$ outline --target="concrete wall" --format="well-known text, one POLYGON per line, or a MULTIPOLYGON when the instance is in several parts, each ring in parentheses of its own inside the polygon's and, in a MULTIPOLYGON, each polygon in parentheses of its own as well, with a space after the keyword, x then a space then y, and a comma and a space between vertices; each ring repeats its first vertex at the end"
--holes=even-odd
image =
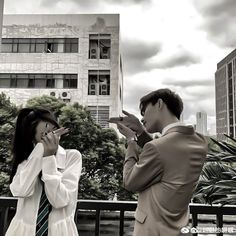
POLYGON ((3 18, 4 8, 4 0, 0 0, 0 53, 1 51, 1 45, 2 31, 3 18))
MULTIPOLYGON (((60 73, 64 74, 73 73, 78 74, 78 89, 64 89, 62 91, 70 91, 71 97, 71 102, 78 102, 83 105, 92 106, 110 106, 110 116, 116 116, 120 114, 123 106, 123 77, 120 71, 119 15, 115 14, 95 14, 89 15, 85 14, 77 15, 34 15, 4 15, 3 38, 59 38, 70 37, 79 38, 79 53, 0 53, 0 69, 1 73, 60 73), (88 96, 88 70, 110 70, 110 96, 88 96), (89 45, 89 34, 111 34, 111 58, 102 60, 96 59, 88 59, 89 45), (120 87, 122 90, 121 100, 120 98, 120 87)), ((5 89, 0 89, 8 94, 13 102, 17 104, 24 104, 28 99, 32 97, 50 93, 50 91, 58 90, 60 93, 62 89, 5 89)))

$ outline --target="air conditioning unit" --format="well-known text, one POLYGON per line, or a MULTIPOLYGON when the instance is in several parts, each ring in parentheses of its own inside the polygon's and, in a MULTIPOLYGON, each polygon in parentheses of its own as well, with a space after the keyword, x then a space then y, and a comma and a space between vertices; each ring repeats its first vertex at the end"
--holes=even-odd
POLYGON ((58 98, 59 96, 59 95, 58 91, 50 91, 49 94, 50 96, 58 98))
POLYGON ((91 42, 90 49, 90 59, 97 59, 97 44, 95 42, 91 42))
POLYGON ((109 48, 108 47, 105 47, 101 48, 101 59, 109 59, 109 48))
POLYGON ((62 91, 60 94, 60 98, 63 99, 71 99, 71 96, 70 92, 66 91, 62 91))
POLYGON ((101 95, 108 95, 108 88, 107 84, 103 83, 105 84, 100 84, 101 88, 100 86, 101 90, 101 95))
POLYGON ((89 95, 96 95, 96 83, 90 83, 89 86, 89 95))

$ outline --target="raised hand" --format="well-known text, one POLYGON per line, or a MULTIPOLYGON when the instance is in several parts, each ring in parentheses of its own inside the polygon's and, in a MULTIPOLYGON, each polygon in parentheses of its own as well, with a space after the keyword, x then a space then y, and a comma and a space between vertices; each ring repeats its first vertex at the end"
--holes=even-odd
POLYGON ((58 148, 59 142, 61 135, 65 134, 69 132, 69 131, 70 130, 63 127, 61 128, 51 132, 46 135, 42 137, 41 141, 44 147, 44 156, 48 156, 53 155, 55 154, 58 148))
POLYGON ((127 116, 121 117, 111 117, 109 120, 110 123, 114 123, 116 124, 120 123, 120 124, 124 125, 129 128, 133 131, 138 135, 140 135, 145 129, 144 127, 136 116, 124 110, 122 110, 123 114, 127 116))
POLYGON ((127 141, 131 140, 134 136, 135 138, 135 132, 126 126, 121 123, 117 123, 117 127, 120 133, 124 135, 126 137, 127 141))

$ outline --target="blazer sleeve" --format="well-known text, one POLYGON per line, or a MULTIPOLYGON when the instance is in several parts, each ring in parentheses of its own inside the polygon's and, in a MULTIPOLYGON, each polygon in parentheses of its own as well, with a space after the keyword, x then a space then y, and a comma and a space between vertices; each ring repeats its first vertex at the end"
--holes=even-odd
POLYGON ((151 136, 145 131, 144 131, 137 137, 138 141, 137 139, 137 143, 142 149, 146 143, 151 141, 153 140, 151 136))
POLYGON ((38 143, 33 150, 27 160, 26 160, 19 164, 15 175, 11 184, 10 185, 10 189, 14 197, 28 197, 33 195, 35 187, 35 184, 37 180, 40 170, 41 172, 42 166, 42 159, 44 151, 44 148, 42 143, 38 143))
POLYGON ((42 180, 45 185, 45 191, 49 201, 54 208, 61 208, 67 206, 73 198, 74 194, 77 194, 78 188, 78 184, 81 173, 82 167, 82 158, 80 152, 76 150, 70 150, 65 158, 67 158, 65 170, 62 173, 57 170, 56 160, 54 155, 52 156, 48 156, 43 158, 42 169, 42 180))
POLYGON ((144 145, 144 147, 140 155, 138 154, 137 145, 134 141, 129 144, 126 155, 124 164, 123 173, 123 179, 124 187, 128 190, 134 192, 140 192, 161 180, 163 172, 163 165, 161 161, 160 156, 156 147, 150 142, 144 145))

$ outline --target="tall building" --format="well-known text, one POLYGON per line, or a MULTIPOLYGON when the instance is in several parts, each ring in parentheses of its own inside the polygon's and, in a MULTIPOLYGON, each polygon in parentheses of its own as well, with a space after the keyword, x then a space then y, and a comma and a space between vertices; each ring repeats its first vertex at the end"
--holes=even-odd
POLYGON ((215 74, 215 83, 216 105, 216 127, 217 139, 221 140, 225 139, 224 133, 225 134, 235 137, 236 125, 236 94, 235 96, 236 88, 236 49, 233 51, 217 64, 217 70, 215 74))
POLYGON ((3 23, 2 42, 2 52, 0 55, 0 92, 5 92, 15 104, 25 104, 28 99, 35 96, 48 95, 54 96, 62 99, 67 102, 77 102, 82 105, 87 106, 95 120, 105 128, 109 126, 108 120, 110 116, 118 116, 122 113, 123 101, 123 84, 122 65, 120 51, 119 18, 119 14, 88 14, 54 15, 18 15, 4 15, 3 23))
POLYGON ((207 113, 203 111, 199 112, 197 112, 196 115, 196 130, 199 134, 200 133, 204 135, 207 135, 207 113))
POLYGON ((3 18, 4 6, 4 0, 0 0, 0 53, 1 51, 1 45, 2 31, 3 18))

